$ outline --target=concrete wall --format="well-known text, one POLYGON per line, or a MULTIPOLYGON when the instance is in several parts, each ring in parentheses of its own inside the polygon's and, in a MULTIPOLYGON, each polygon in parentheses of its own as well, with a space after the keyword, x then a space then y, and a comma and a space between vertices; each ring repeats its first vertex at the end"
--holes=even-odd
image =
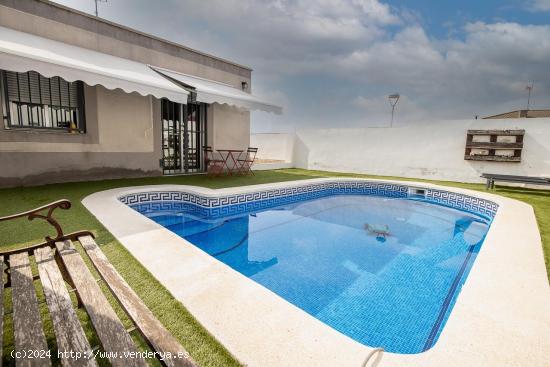
POLYGON ((85 86, 86 134, 69 134, 65 132, 7 129, 2 125, 0 129, 0 186, 34 185, 46 183, 94 179, 160 175, 159 160, 161 156, 161 146, 160 103, 156 98, 142 96, 136 93, 128 94, 118 90, 108 90, 100 86, 95 87, 85 86))
POLYGON ((250 145, 250 112, 245 110, 240 109, 226 105, 213 104, 209 106, 207 114, 208 122, 207 124, 209 140, 209 144, 214 149, 247 149, 250 145))
MULTIPOLYGON (((334 171, 366 173, 380 175, 460 181, 465 182, 481 182, 480 174, 485 172, 520 175, 550 176, 550 119, 546 118, 529 119, 473 120, 439 121, 394 128, 332 129, 303 129, 296 132, 293 150, 294 167, 334 171), (463 160, 467 129, 526 129, 522 163, 479 162, 463 160)), ((251 137, 261 151, 269 151, 276 143, 259 144, 263 140, 251 137)), ((284 134, 272 135, 272 139, 287 140, 284 134)), ((283 148, 283 142, 278 143, 283 148)))
MULTIPOLYGON (((50 152, 54 151, 65 152, 153 152, 154 148, 153 141, 153 98, 149 96, 145 97, 135 93, 127 94, 120 90, 109 90, 101 86, 93 87, 85 85, 85 100, 86 134, 70 134, 62 132, 26 129, 8 129, 4 126, 0 127, 0 151, 21 152, 50 152)), ((160 119, 160 112, 156 119, 160 119)))
POLYGON ((276 133, 260 133, 258 134, 252 134, 250 140, 250 145, 254 147, 261 147, 258 152, 257 157, 263 159, 280 160, 286 162, 293 162, 294 134, 276 133))
MULTIPOLYGON (((11 129, 0 126, 0 187, 23 186, 72 181, 130 177, 157 176, 163 174, 158 162, 162 155, 161 147, 162 141, 160 101, 150 96, 145 97, 135 93, 127 94, 120 90, 109 90, 101 86, 93 87, 85 86, 86 134, 69 134, 64 132, 11 129)), ((246 149, 250 144, 250 112, 225 105, 211 104, 207 111, 207 132, 208 144, 215 149, 246 149)))

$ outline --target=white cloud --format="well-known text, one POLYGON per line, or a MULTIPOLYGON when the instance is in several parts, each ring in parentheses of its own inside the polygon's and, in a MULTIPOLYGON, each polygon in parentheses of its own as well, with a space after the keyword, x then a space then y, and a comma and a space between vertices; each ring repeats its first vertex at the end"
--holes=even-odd
POLYGON ((530 2, 529 7, 532 10, 537 11, 550 11, 550 0, 532 0, 534 1, 530 2))
MULTIPOLYGON (((344 125, 363 124, 366 119, 378 120, 390 111, 385 95, 395 91, 404 95, 398 105, 400 122, 429 117, 465 118, 522 107, 526 98, 524 87, 528 81, 535 81, 534 99, 536 107, 550 107, 550 25, 525 25, 507 22, 484 23, 476 22, 453 27, 447 38, 436 38, 429 34, 418 20, 420 16, 403 9, 394 8, 379 0, 187 0, 166 0, 162 7, 152 5, 151 1, 139 0, 120 0, 103 4, 100 10, 106 18, 254 67, 253 90, 269 94, 286 105, 283 121, 299 126, 333 124, 336 118, 344 125)), ((550 0, 535 0, 534 4, 541 10, 550 9, 550 0)), ((254 118, 262 119, 265 114, 256 114, 254 118)), ((64 0, 74 6, 77 0, 64 0)))
POLYGON ((376 42, 365 48, 356 50, 340 61, 340 70, 370 82, 379 83, 399 84, 401 86, 416 84, 425 85, 426 75, 435 73, 440 69, 444 60, 443 56, 435 47, 421 28, 415 26, 406 28, 395 35, 393 39, 376 42))
MULTIPOLYGON (((424 109, 430 109, 434 115, 458 118, 470 117, 479 113, 501 112, 495 110, 495 106, 522 99, 525 93, 525 86, 528 81, 535 80, 536 89, 535 94, 539 96, 539 102, 546 102, 550 105, 550 69, 547 64, 550 59, 550 26, 526 26, 513 23, 499 23, 493 24, 475 23, 466 25, 464 39, 433 40, 428 38, 424 31, 417 26, 405 28, 389 40, 377 42, 361 50, 357 50, 341 61, 342 79, 348 75, 361 80, 372 89, 383 87, 397 90, 406 94, 424 109)), ((516 104, 516 108, 523 106, 516 104)))
MULTIPOLYGON (((396 90, 407 96, 421 110, 431 110, 429 115, 457 118, 495 112, 496 106, 511 105, 523 98, 525 84, 532 79, 536 81, 535 95, 543 98, 550 95, 550 69, 546 66, 550 57, 550 25, 535 26, 512 23, 470 23, 458 30, 453 38, 437 39, 430 37, 422 26, 408 17, 402 17, 400 11, 376 0, 267 1, 263 2, 227 0, 214 7, 211 2, 201 2, 185 8, 194 9, 187 18, 207 19, 209 30, 218 34, 208 40, 215 49, 252 65, 264 84, 260 88, 289 88, 288 81, 295 83, 302 78, 315 79, 329 87, 349 84, 349 90, 356 89, 355 95, 371 98, 396 90), (269 80, 283 80, 287 83, 271 84, 269 80), (200 4, 208 4, 208 15, 200 4)), ((335 98, 354 99, 348 95, 321 94, 315 90, 316 99, 309 95, 287 98, 291 107, 288 111, 303 111, 299 116, 287 116, 298 124, 321 124, 323 116, 316 116, 315 107, 335 98)), ((417 111, 410 114, 411 118, 420 115, 417 111)), ((327 123, 333 120, 334 116, 327 116, 327 123)))
POLYGON ((399 18, 391 12, 389 5, 381 3, 377 0, 353 0, 353 4, 358 5, 368 17, 377 21, 383 24, 396 24, 400 22, 399 18))

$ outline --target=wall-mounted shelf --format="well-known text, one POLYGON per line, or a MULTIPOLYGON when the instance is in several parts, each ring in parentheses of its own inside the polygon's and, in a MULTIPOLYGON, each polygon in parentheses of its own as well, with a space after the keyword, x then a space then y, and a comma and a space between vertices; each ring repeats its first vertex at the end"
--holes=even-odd
POLYGON ((467 160, 482 161, 505 162, 520 162, 523 146, 523 139, 525 134, 525 130, 468 130, 467 135, 464 159, 467 160))

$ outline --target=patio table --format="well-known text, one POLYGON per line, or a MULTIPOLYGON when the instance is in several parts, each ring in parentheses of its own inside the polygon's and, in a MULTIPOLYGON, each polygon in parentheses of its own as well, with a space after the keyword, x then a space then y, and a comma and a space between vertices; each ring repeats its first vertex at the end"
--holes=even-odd
POLYGON ((225 166, 229 175, 239 172, 238 162, 237 161, 239 157, 245 150, 239 149, 217 149, 217 151, 221 156, 225 166))

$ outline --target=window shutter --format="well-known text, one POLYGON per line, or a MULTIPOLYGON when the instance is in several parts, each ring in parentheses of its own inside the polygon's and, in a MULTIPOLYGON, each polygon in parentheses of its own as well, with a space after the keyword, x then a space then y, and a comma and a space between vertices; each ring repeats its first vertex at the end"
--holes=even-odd
POLYGON ((30 89, 30 101, 31 103, 40 104, 42 103, 41 99, 40 86, 40 77, 38 73, 36 72, 29 72, 28 74, 30 89))
POLYGON ((59 77, 52 77, 54 78, 50 78, 51 92, 50 96, 51 100, 51 104, 55 106, 60 106, 61 102, 60 93, 59 77))
POLYGON ((66 80, 59 79, 60 87, 60 97, 61 103, 59 103, 63 106, 70 106, 69 89, 69 84, 66 80))
POLYGON ((40 87, 42 98, 42 103, 46 105, 50 105, 52 102, 51 103, 50 92, 50 79, 40 75, 40 87))
POLYGON ((74 82, 69 84, 69 97, 70 107, 77 107, 78 105, 78 82, 74 82))
POLYGON ((8 93, 8 97, 9 101, 18 101, 19 97, 18 94, 17 77, 17 73, 11 72, 6 72, 6 76, 8 93))
POLYGON ((73 121, 80 129, 85 129, 85 118, 82 109, 83 101, 80 97, 83 82, 69 82, 59 77, 47 78, 34 71, 22 73, 0 70, 5 76, 5 91, 9 105, 10 116, 9 125, 16 127, 68 128, 73 121))
POLYGON ((18 73, 17 75, 19 86, 19 101, 22 102, 30 102, 30 94, 29 85, 28 74, 26 73, 18 73))

